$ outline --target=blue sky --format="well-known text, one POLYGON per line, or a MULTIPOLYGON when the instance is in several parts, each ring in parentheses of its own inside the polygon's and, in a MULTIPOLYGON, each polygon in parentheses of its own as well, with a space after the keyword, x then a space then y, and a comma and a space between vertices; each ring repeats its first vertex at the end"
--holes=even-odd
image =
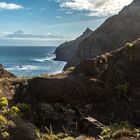
POLYGON ((88 27, 94 30, 101 24, 103 23, 106 18, 112 15, 116 14, 126 5, 130 4, 133 0, 124 0, 126 1, 118 0, 4 0, 2 1, 0 0, 0 45, 36 45, 55 46, 60 44, 66 41, 73 39, 78 36, 88 27))

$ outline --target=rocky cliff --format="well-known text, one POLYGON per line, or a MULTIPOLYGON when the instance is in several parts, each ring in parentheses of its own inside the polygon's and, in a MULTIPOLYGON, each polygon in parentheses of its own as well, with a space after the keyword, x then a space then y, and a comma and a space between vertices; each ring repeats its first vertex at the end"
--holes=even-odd
POLYGON ((72 57, 72 58, 67 64, 64 69, 67 69, 68 67, 75 66, 85 59, 89 59, 95 57, 100 54, 107 52, 109 52, 117 48, 121 47, 127 42, 128 42, 132 41, 140 37, 140 13, 139 8, 140 10, 140 0, 134 0, 131 4, 123 8, 122 11, 120 11, 118 15, 113 16, 109 18, 96 30, 88 37, 82 41, 81 41, 79 46, 78 48, 72 57))
POLYGON ((83 34, 74 40, 70 41, 71 42, 66 42, 59 46, 55 51, 56 56, 56 60, 63 61, 68 61, 71 59, 71 55, 72 57, 75 51, 76 51, 78 46, 79 46, 80 42, 90 35, 92 34, 90 33, 94 32, 88 28, 83 33, 83 34))

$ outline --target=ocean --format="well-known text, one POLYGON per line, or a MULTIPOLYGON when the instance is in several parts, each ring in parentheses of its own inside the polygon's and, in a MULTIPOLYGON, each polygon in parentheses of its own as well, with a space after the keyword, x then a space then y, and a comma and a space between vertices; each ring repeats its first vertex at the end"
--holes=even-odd
POLYGON ((18 76, 35 76, 48 73, 49 74, 55 74, 61 72, 63 68, 66 63, 64 62, 56 61, 54 60, 55 56, 54 52, 56 47, 40 47, 42 46, 36 47, 23 47, 19 46, 15 47, 8 47, 4 46, 6 47, 0 47, 0 64, 1 64, 9 71, 18 76))

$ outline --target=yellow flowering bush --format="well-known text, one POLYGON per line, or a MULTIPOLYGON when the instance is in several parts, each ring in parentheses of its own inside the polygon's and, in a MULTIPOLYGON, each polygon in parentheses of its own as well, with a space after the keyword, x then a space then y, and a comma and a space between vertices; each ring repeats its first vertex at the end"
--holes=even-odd
POLYGON ((5 97, 1 97, 0 100, 0 105, 1 107, 6 106, 8 106, 8 101, 5 97))
POLYGON ((21 110, 18 109, 18 107, 14 106, 10 109, 13 111, 17 113, 21 110))
POLYGON ((6 118, 2 115, 0 115, 0 125, 6 124, 7 122, 6 118))
POLYGON ((11 117, 18 117, 16 116, 20 115, 21 111, 20 110, 17 106, 12 106, 9 110, 8 115, 11 117))
POLYGON ((1 90, 0 92, 0 140, 6 140, 10 139, 10 137, 9 128, 14 124, 10 123, 13 121, 11 120, 17 119, 17 118, 22 116, 23 114, 24 113, 28 111, 29 111, 30 107, 31 106, 25 103, 22 103, 14 105, 13 106, 12 102, 9 102, 8 99, 2 96, 1 95, 1 90))
POLYGON ((103 129, 103 131, 101 133, 101 135, 105 135, 110 134, 110 129, 108 128, 107 128, 103 129))
POLYGON ((7 131, 5 131, 1 133, 2 139, 4 140, 9 139, 10 135, 7 131))

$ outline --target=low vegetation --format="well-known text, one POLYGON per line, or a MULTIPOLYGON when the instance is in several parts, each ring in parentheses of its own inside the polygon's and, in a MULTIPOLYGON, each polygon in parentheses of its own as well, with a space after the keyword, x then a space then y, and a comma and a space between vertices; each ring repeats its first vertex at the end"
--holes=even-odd
POLYGON ((116 87, 117 91, 117 95, 118 93, 121 97, 121 95, 126 96, 127 96, 127 94, 129 90, 129 84, 127 83, 123 83, 125 84, 120 84, 116 87))
POLYGON ((139 138, 140 138, 140 129, 137 129, 135 128, 127 122, 122 122, 119 124, 114 124, 109 127, 104 129, 101 133, 102 138, 105 140, 112 139, 116 139, 124 137, 139 138))
POLYGON ((132 43, 127 43, 125 45, 127 48, 131 48, 135 45, 132 43))
POLYGON ((10 137, 10 128, 15 126, 14 121, 15 120, 18 118, 21 118, 24 112, 28 111, 29 110, 29 106, 26 104, 25 103, 21 104, 13 105, 10 103, 9 103, 8 99, 4 98, 6 97, 1 97, 0 100, 0 140, 2 140, 9 139, 10 137))

